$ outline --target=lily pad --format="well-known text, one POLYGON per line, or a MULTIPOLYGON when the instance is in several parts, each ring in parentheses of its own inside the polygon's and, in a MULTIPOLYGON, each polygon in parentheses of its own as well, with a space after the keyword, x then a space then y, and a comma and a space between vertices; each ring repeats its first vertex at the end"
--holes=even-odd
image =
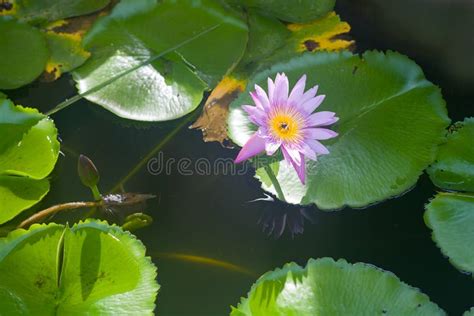
POLYGON ((459 122, 454 125, 447 137, 447 142, 440 147, 435 163, 428 168, 430 178, 436 186, 448 190, 465 191, 474 192, 474 118, 466 118, 463 122, 459 122))
POLYGON ((11 10, 7 11, 7 14, 15 16, 17 19, 25 21, 32 24, 40 24, 58 20, 88 14, 100 10, 109 4, 110 0, 43 0, 39 1, 31 0, 7 0, 13 5, 11 10))
POLYGON ((301 23, 310 21, 321 17, 333 10, 336 0, 320 0, 316 1, 312 0, 300 0, 296 3, 291 1, 283 0, 226 0, 231 4, 244 6, 248 8, 253 8, 257 10, 262 14, 272 16, 287 22, 294 22, 301 23))
POLYGON ((16 230, 0 240, 0 309, 7 314, 57 314, 61 315, 84 314, 116 315, 120 314, 135 315, 152 315, 156 296, 159 286, 155 280, 156 270, 149 257, 145 257, 145 248, 142 243, 129 233, 116 226, 110 226, 104 222, 87 221, 75 225, 71 228, 56 224, 42 225, 34 225, 28 230, 16 230))
POLYGON ((243 54, 247 39, 247 26, 237 15, 227 11, 215 2, 207 0, 193 3, 167 0, 158 2, 146 0, 124 0, 117 5, 110 15, 98 21, 84 39, 85 48, 94 54, 86 64, 73 73, 78 89, 82 93, 168 49, 176 46, 212 27, 217 27, 193 41, 176 49, 176 53, 172 53, 151 64, 144 66, 95 92, 85 97, 122 117, 145 121, 160 121, 178 118, 192 111, 198 106, 207 87, 212 86, 234 67, 243 54), (212 51, 205 50, 201 47, 209 47, 212 51))
MULTIPOLYGON (((325 143, 331 153, 318 158, 317 162, 307 161, 307 184, 303 187, 295 176, 280 174, 285 168, 280 166, 277 178, 287 202, 297 204, 315 203, 320 209, 327 210, 339 209, 347 205, 353 207, 363 207, 403 193, 413 186, 422 172, 435 158, 438 144, 442 142, 449 121, 444 101, 438 88, 424 78, 423 72, 413 61, 402 55, 392 52, 383 53, 374 51, 366 52, 362 57, 346 52, 319 52, 315 54, 306 54, 275 65, 271 69, 259 73, 251 79, 246 92, 231 104, 228 122, 229 135, 235 143, 242 146, 256 130, 240 106, 252 103, 248 92, 257 84, 265 88, 267 77, 274 78, 277 72, 286 72, 292 86, 303 74, 307 74, 307 88, 319 85, 319 93, 327 96, 318 110, 334 111, 340 119, 335 128, 340 136, 325 143)), ((263 187, 275 193, 275 187, 263 187)))
POLYGON ((10 17, 0 16, 0 89, 14 89, 27 84, 35 80, 43 71, 47 61, 49 53, 46 42, 41 32, 28 24, 19 22, 10 17))
POLYGON ((50 30, 45 33, 45 35, 51 55, 47 63, 44 76, 49 82, 58 79, 61 75, 63 73, 71 71, 80 66, 90 57, 90 53, 85 50, 82 46, 82 36, 78 34, 72 34, 68 33, 56 32, 50 30))
POLYGON ((283 268, 268 272, 259 278, 252 287, 247 297, 242 299, 237 308, 233 308, 231 316, 256 316, 266 315, 283 316, 296 315, 300 316, 325 315, 429 315, 446 315, 436 304, 430 302, 429 298, 418 290, 402 282, 393 274, 364 263, 349 264, 343 259, 336 261, 330 258, 323 258, 318 260, 310 259, 305 269, 294 263, 286 264, 283 268))
POLYGON ((8 100, 2 100, 0 104, 0 133, 5 136, 0 141, 0 224, 10 220, 24 210, 35 204, 43 198, 49 190, 49 183, 46 178, 53 170, 59 154, 59 143, 57 139, 57 131, 52 120, 32 109, 15 106, 8 100))
POLYGON ((465 193, 439 193, 426 207, 424 218, 426 225, 433 230, 432 235, 433 239, 444 254, 448 257, 451 263, 459 269, 470 273, 474 273, 474 247, 472 246, 474 242, 474 195, 465 193))

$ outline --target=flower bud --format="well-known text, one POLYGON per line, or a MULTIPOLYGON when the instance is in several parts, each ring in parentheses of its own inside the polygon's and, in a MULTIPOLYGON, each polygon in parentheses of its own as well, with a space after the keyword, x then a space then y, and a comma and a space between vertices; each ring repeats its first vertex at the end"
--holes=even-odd
POLYGON ((79 176, 82 183, 86 186, 92 189, 96 187, 98 183, 100 178, 99 173, 96 167, 92 161, 86 156, 81 154, 79 157, 78 162, 78 168, 77 166, 79 176))

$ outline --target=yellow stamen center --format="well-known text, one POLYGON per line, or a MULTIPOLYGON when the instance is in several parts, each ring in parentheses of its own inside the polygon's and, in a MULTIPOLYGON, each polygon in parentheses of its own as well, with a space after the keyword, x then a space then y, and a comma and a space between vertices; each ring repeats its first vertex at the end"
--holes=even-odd
POLYGON ((287 142, 297 141, 300 137, 300 124, 301 126, 300 118, 294 113, 288 113, 280 112, 270 117, 270 125, 272 133, 275 137, 287 142))

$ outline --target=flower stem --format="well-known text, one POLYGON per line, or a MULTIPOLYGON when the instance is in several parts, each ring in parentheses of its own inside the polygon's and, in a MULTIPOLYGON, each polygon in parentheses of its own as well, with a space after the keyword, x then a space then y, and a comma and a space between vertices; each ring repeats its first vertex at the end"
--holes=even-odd
POLYGON ((54 214, 60 211, 77 209, 80 208, 96 207, 101 205, 103 201, 94 201, 90 202, 70 202, 62 204, 55 205, 34 214, 19 224, 17 228, 26 228, 50 215, 54 214))
POLYGON ((85 97, 100 90, 106 86, 127 75, 144 66, 145 66, 174 51, 204 35, 220 26, 220 24, 217 24, 202 31, 190 38, 170 48, 165 50, 158 54, 151 57, 135 66, 128 69, 88 90, 62 102, 52 109, 45 114, 49 116, 75 103, 85 97))
POLYGON ((264 168, 274 187, 277 193, 278 198, 283 201, 286 202, 286 198, 285 200, 284 194, 278 181, 272 169, 271 169, 270 165, 265 165, 265 167, 264 168))

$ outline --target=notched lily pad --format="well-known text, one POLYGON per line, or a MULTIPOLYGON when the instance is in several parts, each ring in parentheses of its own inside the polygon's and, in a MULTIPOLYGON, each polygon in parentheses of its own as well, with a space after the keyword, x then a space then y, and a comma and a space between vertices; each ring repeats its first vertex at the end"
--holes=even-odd
MULTIPOLYGON (((319 93, 327 96, 318 110, 334 111, 340 119, 335 128, 340 136, 325 143, 331 153, 318 158, 317 162, 307 161, 307 183, 304 187, 291 174, 279 175, 285 168, 281 166, 277 178, 288 203, 305 204, 315 203, 320 209, 327 210, 339 209, 346 205, 353 207, 363 207, 403 193, 413 186, 424 169, 434 160, 438 144, 442 142, 446 127, 449 123, 445 103, 438 88, 424 78, 422 70, 412 61, 406 57, 394 52, 384 53, 373 51, 364 54, 361 58, 348 52, 320 52, 316 54, 306 54, 275 65, 269 70, 260 72, 251 78, 246 92, 241 94, 231 105, 228 123, 229 135, 236 144, 242 146, 256 130, 240 106, 253 103, 248 93, 256 83, 265 88, 268 76, 274 78, 277 72, 285 72, 293 86, 303 73, 307 75, 307 88, 319 85, 319 93)), ((263 187, 271 192, 275 192, 274 187, 263 187)))
POLYGON ((446 143, 440 146, 438 154, 435 163, 428 168, 428 174, 435 185, 441 188, 448 190, 465 191, 474 192, 474 118, 467 118, 462 122, 455 123, 448 134, 446 143))
POLYGON ((452 264, 461 270, 472 274, 474 271, 474 247, 472 246, 474 242, 474 195, 465 193, 440 193, 425 207, 426 211, 424 215, 424 219, 427 226, 433 230, 432 235, 433 239, 441 250, 449 259, 452 264))
POLYGON ((90 220, 75 225, 71 228, 56 224, 42 225, 35 224, 28 230, 15 230, 5 238, 0 239, 0 273, 2 277, 0 284, 0 309, 7 314, 90 314, 113 315, 123 314, 132 315, 153 315, 154 303, 159 286, 155 280, 156 268, 145 254, 145 248, 142 243, 129 233, 116 226, 111 226, 104 222, 90 220))
POLYGON ((303 268, 294 263, 286 264, 283 268, 268 272, 260 277, 252 287, 247 297, 242 299, 237 308, 232 308, 231 316, 290 315, 306 316, 319 315, 424 315, 446 315, 436 304, 430 302, 429 298, 418 290, 402 282, 393 274, 364 263, 349 264, 343 259, 336 261, 330 258, 323 258, 318 260, 310 259, 307 266, 303 268))

